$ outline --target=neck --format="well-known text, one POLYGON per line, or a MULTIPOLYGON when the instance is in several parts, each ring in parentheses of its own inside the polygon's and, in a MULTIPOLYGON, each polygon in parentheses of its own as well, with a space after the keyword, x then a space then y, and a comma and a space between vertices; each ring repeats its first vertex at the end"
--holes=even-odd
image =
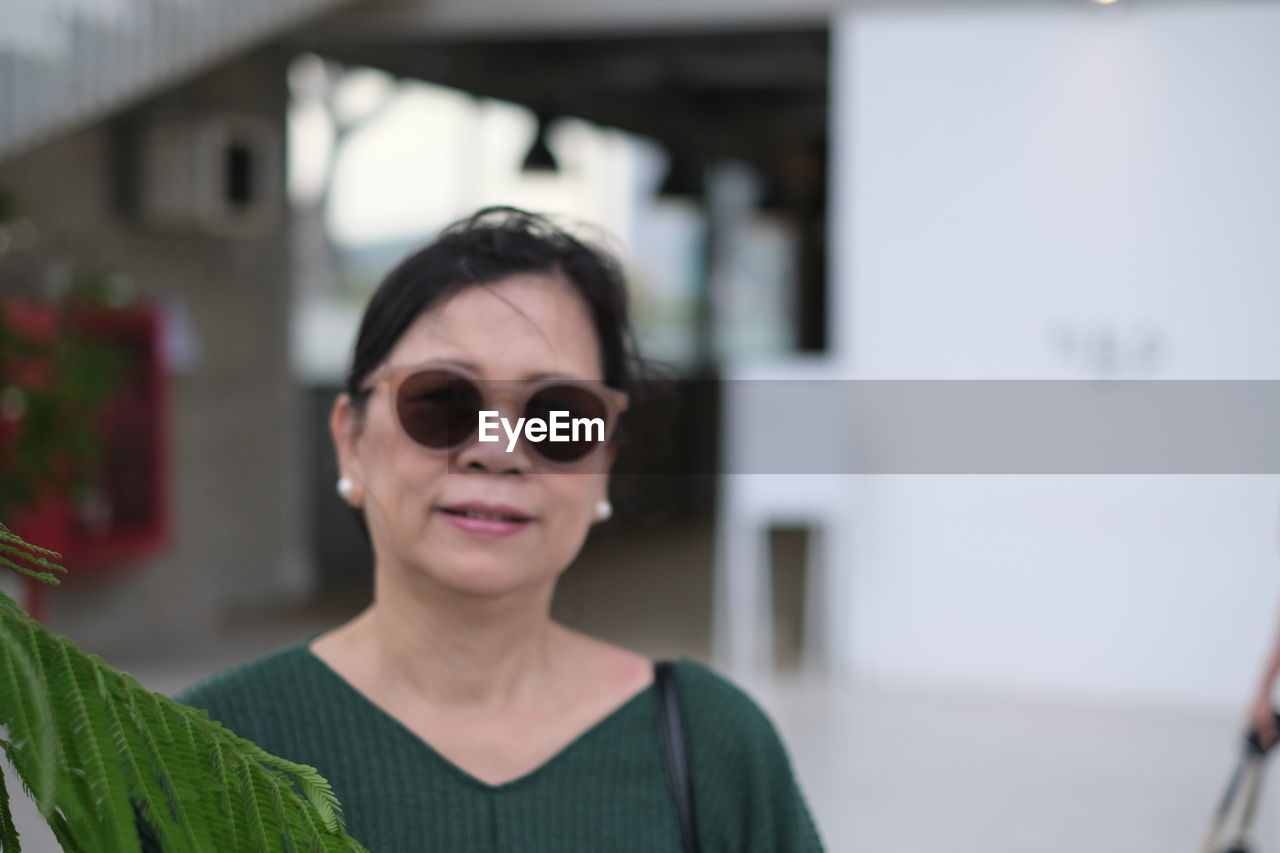
POLYGON ((351 639, 357 652, 385 684, 393 684, 436 706, 509 707, 545 694, 552 682, 552 650, 564 631, 549 618, 552 584, 492 598, 461 594, 424 579, 417 583, 379 583, 373 602, 351 625, 351 639))

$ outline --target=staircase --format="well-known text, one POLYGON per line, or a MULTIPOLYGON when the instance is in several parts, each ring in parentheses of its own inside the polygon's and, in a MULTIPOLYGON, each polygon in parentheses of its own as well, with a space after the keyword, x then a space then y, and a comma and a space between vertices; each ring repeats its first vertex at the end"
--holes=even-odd
POLYGON ((253 44, 289 31, 317 14, 352 0, 0 0, 0 160, 6 159, 54 135, 95 120, 253 44))

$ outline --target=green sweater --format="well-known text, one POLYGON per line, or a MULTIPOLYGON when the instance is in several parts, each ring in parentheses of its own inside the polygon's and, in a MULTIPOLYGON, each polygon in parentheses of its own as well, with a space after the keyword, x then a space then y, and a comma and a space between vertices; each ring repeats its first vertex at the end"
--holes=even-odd
MULTIPOLYGON (((539 767, 514 781, 491 786, 465 773, 353 687, 308 648, 309 638, 208 678, 177 694, 178 700, 207 710, 212 718, 278 756, 316 767, 331 783, 342 804, 349 833, 376 853, 681 853, 676 814, 663 767, 653 687, 636 695, 539 767)), ((675 666, 687 738, 701 853, 808 853, 822 850, 818 835, 794 778, 786 752, 767 716, 741 690, 700 664, 682 658, 675 666)))

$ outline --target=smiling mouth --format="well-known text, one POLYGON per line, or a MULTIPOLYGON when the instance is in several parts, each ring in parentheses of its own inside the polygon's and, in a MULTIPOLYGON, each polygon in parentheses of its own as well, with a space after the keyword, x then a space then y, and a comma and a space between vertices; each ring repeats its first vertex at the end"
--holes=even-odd
POLYGON ((460 517, 485 521, 493 521, 519 523, 531 521, 529 517, 520 515, 490 512, 484 512, 476 510, 443 508, 441 512, 460 517))

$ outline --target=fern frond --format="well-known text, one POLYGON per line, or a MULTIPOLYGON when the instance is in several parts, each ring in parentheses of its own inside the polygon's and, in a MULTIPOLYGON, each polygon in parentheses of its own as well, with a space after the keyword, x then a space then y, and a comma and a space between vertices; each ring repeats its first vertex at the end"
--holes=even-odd
MULTIPOLYGON (((245 816, 242 810, 233 807, 231 786, 221 786, 218 792, 218 806, 227 817, 226 828, 230 844, 228 849, 242 850, 242 840, 247 840, 248 835, 245 816)), ((212 739, 209 744, 210 770, 215 778, 228 778, 234 770, 229 763, 220 739, 212 739)))
MULTIPOLYGON (((44 548, 28 542, 3 524, 0 524, 0 542, 12 544, 34 555, 45 557, 51 557, 58 561, 63 555, 48 548, 44 548)), ((62 567, 58 565, 58 571, 67 571, 62 567)))
POLYGON ((5 752, 43 815, 47 818, 53 809, 58 761, 54 732, 45 722, 52 718, 51 703, 46 683, 39 678, 22 644, 11 631, 0 631, 0 708, 3 712, 0 722, 7 726, 11 740, 5 742, 5 752), (14 759, 19 755, 30 756, 30 760, 20 762, 14 759))
POLYGON ((297 784, 303 795, 312 805, 317 813, 322 819, 326 830, 331 833, 345 832, 345 823, 338 798, 327 781, 314 767, 288 761, 259 749, 259 758, 263 763, 289 774, 297 784))
POLYGON ((240 794, 242 805, 248 820, 248 834, 246 839, 251 846, 245 849, 258 853, 266 853, 270 850, 269 831, 263 811, 263 799, 257 784, 257 779, 254 773, 252 760, 241 754, 237 759, 236 786, 240 794))
POLYGON ((49 710, 46 716, 36 716, 33 723, 40 728, 42 736, 51 738, 55 765, 71 767, 73 772, 55 777, 53 807, 64 802, 63 811, 73 826, 77 822, 99 833, 104 833, 99 806, 93 792, 88 773, 80 762, 73 760, 78 748, 72 724, 72 715, 66 711, 68 692, 72 685, 61 679, 56 667, 50 665, 57 648, 41 644, 37 635, 29 629, 33 622, 28 619, 20 622, 24 629, 17 632, 48 696, 49 710))
MULTIPOLYGON (((12 743, 0 737, 0 747, 4 752, 11 766, 13 765, 13 757, 15 748, 12 743)), ((18 777, 24 792, 28 797, 34 801, 35 797, 25 779, 18 777)))
POLYGON ((62 581, 51 573, 61 568, 47 559, 40 557, 34 557, 21 549, 0 540, 0 565, 52 585, 59 585, 62 581), (41 572, 15 562, 15 558, 47 571, 41 572))
MULTIPOLYGON (((0 593, 0 725, 7 726, 10 740, 0 739, 5 756, 67 853, 230 853, 281 853, 310 850, 338 853, 367 853, 344 832, 340 806, 329 785, 314 769, 273 756, 210 719, 207 713, 148 690, 129 676, 30 619, 12 599, 0 593)), ((8 792, 0 784, 0 853, 19 850, 8 807, 8 792)), ((28 546, 0 525, 0 565, 11 565, 7 556, 28 546)), ((27 561, 38 566, 51 552, 34 548, 35 556, 27 561)))
POLYGON ((103 827, 104 838, 110 839, 112 846, 126 850, 135 833, 133 808, 128 795, 130 788, 118 756, 113 751, 106 753, 113 741, 104 715, 91 708, 85 691, 76 688, 77 683, 87 680, 83 661, 72 654, 66 642, 54 645, 57 660, 53 664, 61 668, 59 675, 66 688, 56 693, 63 699, 58 718, 68 717, 72 729, 64 734, 63 741, 69 739, 75 751, 74 759, 86 772, 90 794, 103 827))
MULTIPOLYGON (((6 525, 0 522, 0 541, 11 543, 33 554, 59 559, 62 555, 52 550, 27 542, 9 529, 6 525)), ((64 567, 58 566, 58 570, 65 571, 64 567)))
POLYGON ((77 841, 71 832, 70 828, 64 815, 55 811, 49 820, 49 825, 64 853, 85 853, 84 849, 77 841))
POLYGON ((169 768, 160 742, 173 749, 174 755, 180 754, 161 716, 144 714, 145 705, 151 695, 148 691, 140 690, 126 692, 122 697, 132 716, 130 732, 136 739, 131 742, 142 747, 149 761, 150 772, 142 771, 138 776, 149 795, 147 799, 154 808, 159 809, 163 805, 164 819, 159 821, 160 825, 177 829, 183 837, 175 848, 166 842, 165 849, 200 850, 200 845, 186 819, 184 806, 176 790, 175 779, 169 768))
POLYGON ((61 581, 53 573, 67 570, 53 561, 61 557, 58 553, 26 542, 0 522, 0 567, 4 567, 52 585, 58 585, 61 581))
POLYGON ((13 853, 20 850, 20 844, 18 832, 14 822, 10 806, 10 798, 7 785, 2 775, 0 775, 0 853, 13 853))
MULTIPOLYGON (((222 849, 228 834, 234 841, 235 833, 234 824, 227 826, 228 816, 222 807, 222 798, 203 790, 194 793, 185 787, 180 787, 178 794, 187 804, 187 813, 193 830, 197 835, 202 848, 222 849)), ((177 717, 175 734, 182 746, 182 751, 174 756, 177 767, 177 776, 179 780, 197 782, 206 777, 213 767, 209 759, 210 745, 196 729, 189 714, 177 717)))

